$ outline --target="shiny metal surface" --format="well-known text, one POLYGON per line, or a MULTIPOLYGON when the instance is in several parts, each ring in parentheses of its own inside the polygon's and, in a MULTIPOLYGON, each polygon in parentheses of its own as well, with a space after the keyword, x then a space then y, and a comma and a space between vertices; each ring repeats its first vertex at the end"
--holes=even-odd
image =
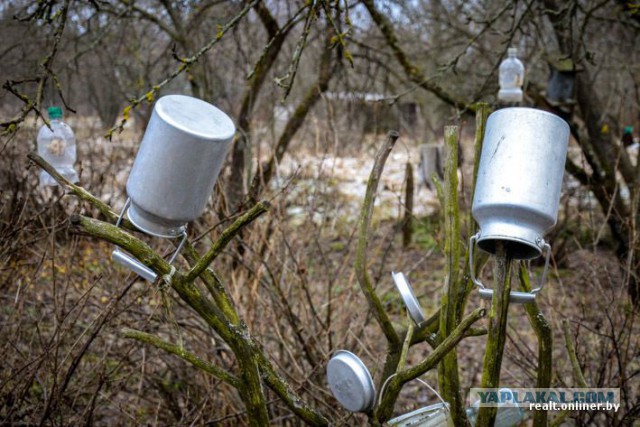
POLYGON ((157 276, 155 272, 130 255, 122 251, 117 247, 112 253, 112 259, 113 261, 130 270, 147 280, 151 282, 155 282, 157 276))
POLYGON ((200 216, 205 208, 235 132, 235 126, 227 115, 209 103, 195 98, 179 95, 167 95, 157 101, 143 138, 127 183, 127 193, 133 202, 126 215, 136 227, 149 234, 160 237, 176 237, 184 232, 184 224, 200 216))
POLYGON ((419 328, 426 320, 424 312, 409 283, 405 275, 401 272, 398 273, 392 272, 392 277, 395 284, 408 311, 410 316, 416 324, 419 328))
POLYGON ((444 403, 437 403, 400 416, 388 421, 387 424, 393 427, 424 427, 449 426, 453 427, 453 423, 448 406, 444 403))
MULTIPOLYGON (((544 243, 542 250, 545 254, 545 265, 540 280, 540 285, 529 292, 510 291, 510 303, 527 303, 533 301, 535 297, 544 287, 546 283, 546 278, 549 266, 551 254, 551 247, 548 243, 544 243)), ((469 241, 469 265, 470 277, 473 283, 480 288, 479 293, 481 298, 487 300, 492 300, 493 294, 493 290, 488 288, 477 278, 475 273, 474 254, 476 242, 480 233, 472 236, 469 241)))
POLYGON ((332 357, 327 366, 327 378, 329 386, 333 395, 344 408, 351 412, 365 412, 373 408, 376 394, 372 378, 367 368, 357 356, 352 353, 345 350, 339 350, 332 357))
POLYGON ((548 112, 527 108, 505 108, 492 113, 488 118, 471 212, 481 228, 477 246, 490 253, 495 253, 495 242, 502 239, 507 245, 507 249, 515 259, 530 259, 540 256, 544 244, 543 235, 556 224, 570 128, 564 120, 548 112))
MULTIPOLYGON (((157 279, 157 274, 152 269, 145 265, 140 260, 123 251, 117 246, 112 252, 112 260, 124 267, 134 272, 148 281, 153 282, 157 279)), ((183 232, 181 241, 172 256, 167 263, 172 264, 183 247, 187 239, 186 226, 182 226, 183 232)), ((130 206, 132 200, 128 197, 117 219, 115 226, 119 227, 122 221, 125 212, 130 206)))
MULTIPOLYGON (((512 303, 527 303, 535 300, 536 294, 527 292, 512 291, 510 292, 509 301, 512 303)), ((480 289, 479 292, 481 298, 487 300, 491 301, 493 296, 493 289, 480 289)))

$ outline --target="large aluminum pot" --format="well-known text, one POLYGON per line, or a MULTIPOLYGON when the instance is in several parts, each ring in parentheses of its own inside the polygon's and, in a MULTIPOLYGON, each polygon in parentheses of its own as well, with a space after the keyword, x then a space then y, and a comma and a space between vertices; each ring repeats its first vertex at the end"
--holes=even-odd
POLYGON ((126 213, 130 220, 139 229, 149 234, 160 237, 175 237, 183 233, 185 224, 203 213, 235 132, 235 127, 231 119, 219 109, 204 101, 183 95, 169 95, 160 98, 156 103, 127 183, 127 192, 131 200, 131 206, 126 213))
POLYGON ((471 212, 481 228, 476 242, 480 248, 494 254, 496 241, 500 240, 506 243, 507 250, 514 259, 530 259, 540 256, 545 243, 542 236, 556 224, 569 135, 569 126, 564 120, 548 112, 527 108, 505 108, 492 113, 488 118, 471 212))

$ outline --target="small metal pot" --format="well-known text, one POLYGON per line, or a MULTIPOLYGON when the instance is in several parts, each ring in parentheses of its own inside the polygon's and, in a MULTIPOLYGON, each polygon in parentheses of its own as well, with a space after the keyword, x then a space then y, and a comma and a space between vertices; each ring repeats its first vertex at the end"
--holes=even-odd
POLYGON ((437 404, 430 405, 400 416, 391 420, 387 421, 387 425, 394 427, 453 427, 453 423, 448 404, 446 403, 435 403, 437 404))
POLYGON ((490 253, 495 253, 496 241, 503 241, 512 257, 516 259, 531 259, 540 256, 545 246, 544 234, 556 224, 565 162, 569 137, 569 126, 564 120, 548 112, 527 108, 506 108, 497 111, 489 116, 481 155, 472 208, 472 213, 480 228, 477 238, 478 247, 490 253))
POLYGON ((155 105, 127 183, 127 192, 132 202, 126 214, 131 222, 142 231, 158 237, 175 237, 183 233, 185 224, 203 213, 235 132, 235 127, 231 119, 219 109, 204 101, 183 95, 169 95, 160 98, 155 105))

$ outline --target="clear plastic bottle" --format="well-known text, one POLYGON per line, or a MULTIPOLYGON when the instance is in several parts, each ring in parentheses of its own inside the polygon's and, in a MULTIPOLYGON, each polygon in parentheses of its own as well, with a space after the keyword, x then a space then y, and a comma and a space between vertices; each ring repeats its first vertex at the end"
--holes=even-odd
MULTIPOLYGON (((67 124, 62 121, 62 111, 60 107, 51 107, 47 109, 50 122, 50 128, 45 124, 40 129, 37 138, 37 142, 38 154, 54 167, 59 173, 73 183, 79 182, 79 178, 74 166, 76 159, 76 145, 75 136, 71 128, 67 124)), ((40 176, 40 186, 52 186, 59 185, 46 171, 41 171, 40 176)))
POLYGON ((518 51, 517 48, 508 48, 508 57, 500 63, 499 72, 499 81, 500 89, 498 95, 498 99, 503 102, 521 102, 523 98, 522 86, 524 81, 524 66, 517 56, 518 51))

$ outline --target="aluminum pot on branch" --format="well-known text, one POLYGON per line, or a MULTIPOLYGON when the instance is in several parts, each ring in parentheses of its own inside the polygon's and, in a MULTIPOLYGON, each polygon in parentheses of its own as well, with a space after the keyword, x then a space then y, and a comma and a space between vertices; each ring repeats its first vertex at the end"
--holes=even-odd
POLYGON ((545 263, 540 286, 530 292, 511 292, 510 301, 520 303, 531 301, 544 285, 551 249, 543 236, 556 225, 565 162, 569 137, 569 125, 556 115, 544 111, 527 108, 504 108, 489 115, 480 161, 472 208, 472 213, 481 230, 470 239, 470 268, 473 282, 479 287, 481 298, 492 299, 492 290, 485 287, 475 276, 473 261, 473 249, 476 243, 483 251, 495 254, 497 241, 505 245, 508 256, 514 259, 525 260, 534 259, 545 253, 545 263))
MULTIPOLYGON (((156 102, 126 186, 128 198, 118 220, 118 226, 125 212, 130 221, 141 231, 152 236, 163 238, 182 238, 182 242, 170 260, 175 259, 186 237, 186 225, 203 213, 225 159, 226 155, 235 132, 235 127, 231 119, 223 112, 211 104, 196 98, 180 95, 169 95, 161 98, 156 102)), ((156 274, 138 260, 116 248, 112 255, 112 259, 151 281, 155 280, 156 274)))

